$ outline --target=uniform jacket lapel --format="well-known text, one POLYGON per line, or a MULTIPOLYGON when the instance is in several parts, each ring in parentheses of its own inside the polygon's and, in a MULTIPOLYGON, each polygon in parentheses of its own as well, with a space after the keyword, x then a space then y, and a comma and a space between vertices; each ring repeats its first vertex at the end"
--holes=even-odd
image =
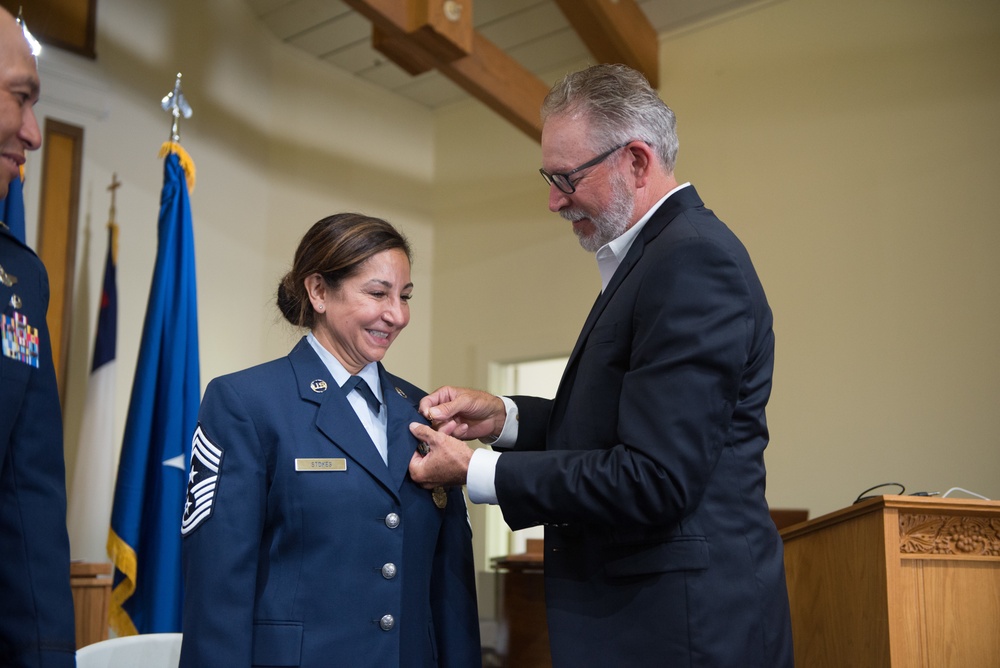
POLYGON ((409 397, 401 388, 395 377, 387 373, 380 362, 378 366, 381 388, 385 407, 388 411, 387 416, 388 470, 393 491, 399 490, 405 480, 411 458, 416 449, 416 440, 408 429, 411 422, 428 423, 418 412, 414 403, 418 397, 409 397))
POLYGON ((372 476, 395 494, 400 485, 394 485, 387 468, 370 437, 351 406, 307 340, 303 338, 288 355, 296 377, 296 382, 301 400, 317 405, 316 426, 319 431, 372 476), (312 389, 313 380, 326 382, 326 390, 318 393, 312 389))

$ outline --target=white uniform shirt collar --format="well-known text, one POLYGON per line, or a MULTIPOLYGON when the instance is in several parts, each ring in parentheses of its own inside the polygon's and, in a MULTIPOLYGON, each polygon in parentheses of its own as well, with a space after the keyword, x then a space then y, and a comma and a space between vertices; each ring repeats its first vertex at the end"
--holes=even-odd
MULTIPOLYGON (((363 367, 358 374, 369 386, 382 405, 378 415, 373 414, 364 398, 358 392, 350 392, 346 398, 372 440, 383 461, 388 464, 387 423, 388 409, 385 405, 381 391, 377 363, 373 362, 363 367)), ((324 348, 311 332, 306 335, 308 341, 329 371, 338 387, 342 387, 351 375, 334 355, 324 348)))
MULTIPOLYGON (((336 357, 325 348, 310 331, 307 335, 307 340, 330 372, 334 380, 338 386, 342 386, 352 376, 344 367, 336 357)), ((371 362, 361 369, 357 375, 361 376, 369 386, 377 398, 382 402, 382 394, 380 388, 379 376, 376 362, 371 362)))
POLYGON ((625 257, 638 234, 652 215, 671 195, 684 188, 690 186, 690 182, 686 182, 671 190, 650 208, 634 225, 621 235, 601 247, 596 254, 596 258, 601 277, 602 284, 601 291, 604 292, 616 271, 625 257))

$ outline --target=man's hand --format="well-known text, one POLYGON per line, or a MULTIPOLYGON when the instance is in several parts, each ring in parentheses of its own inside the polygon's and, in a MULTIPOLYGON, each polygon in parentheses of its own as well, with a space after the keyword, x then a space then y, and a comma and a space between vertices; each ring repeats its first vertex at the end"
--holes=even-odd
POLYGON ((506 417, 506 407, 500 398, 485 392, 464 388, 444 386, 420 400, 419 410, 431 423, 436 430, 463 440, 471 440, 486 437, 496 438, 501 433, 506 417))
POLYGON ((447 487, 460 486, 466 483, 468 469, 473 451, 463 442, 420 423, 410 423, 410 431, 415 437, 427 446, 427 453, 422 455, 420 449, 413 454, 409 467, 410 477, 425 489, 432 489, 436 487, 447 487))

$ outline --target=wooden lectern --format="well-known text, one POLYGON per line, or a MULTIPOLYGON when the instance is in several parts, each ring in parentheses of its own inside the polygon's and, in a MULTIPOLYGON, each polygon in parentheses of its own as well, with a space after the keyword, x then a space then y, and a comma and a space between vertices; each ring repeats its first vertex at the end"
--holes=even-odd
POLYGON ((544 596, 543 567, 543 539, 527 539, 527 552, 494 559, 492 564, 501 574, 501 582, 498 620, 500 624, 500 635, 507 640, 503 651, 504 665, 509 668, 550 668, 552 664, 549 647, 544 596))
POLYGON ((109 622, 109 606, 112 581, 112 568, 110 563, 87 563, 73 561, 70 565, 71 588, 74 608, 77 648, 85 646, 108 638, 109 622))
POLYGON ((1000 502, 904 496, 881 496, 783 530, 785 564, 791 609, 796 667, 801 668, 860 666, 867 667, 920 668, 1000 666, 1000 502))

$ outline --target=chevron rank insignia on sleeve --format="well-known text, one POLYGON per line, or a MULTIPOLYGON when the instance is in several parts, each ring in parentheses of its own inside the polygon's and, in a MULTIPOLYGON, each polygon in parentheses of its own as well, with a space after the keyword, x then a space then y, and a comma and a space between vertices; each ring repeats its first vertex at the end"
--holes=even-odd
POLYGON ((202 430, 199 423, 194 435, 192 445, 192 456, 181 528, 181 534, 185 537, 210 518, 213 512, 215 494, 220 476, 220 470, 223 451, 209 440, 202 430))

